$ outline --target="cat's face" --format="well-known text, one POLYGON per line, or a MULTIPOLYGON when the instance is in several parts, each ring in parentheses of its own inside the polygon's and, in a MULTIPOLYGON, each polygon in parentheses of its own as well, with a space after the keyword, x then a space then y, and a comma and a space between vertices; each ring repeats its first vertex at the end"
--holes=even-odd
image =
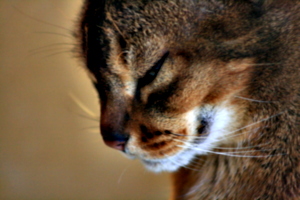
POLYGON ((197 155, 202 155, 212 151, 215 147, 240 142, 245 136, 239 137, 241 129, 247 120, 244 113, 247 106, 241 97, 247 95, 245 91, 250 75, 253 58, 249 56, 240 56, 235 52, 230 50, 242 45, 247 38, 248 31, 242 27, 248 25, 247 8, 239 12, 231 12, 230 20, 224 20, 230 12, 222 12, 222 3, 200 2, 196 1, 192 4, 168 1, 168 3, 161 1, 140 2, 130 1, 121 3, 114 2, 103 4, 99 2, 90 3, 82 20, 81 30, 83 55, 85 58, 101 100, 101 133, 106 144, 114 148, 121 150, 130 157, 140 159, 152 171, 173 171, 189 163, 197 155), (230 22, 235 18, 240 18, 234 25, 230 22))

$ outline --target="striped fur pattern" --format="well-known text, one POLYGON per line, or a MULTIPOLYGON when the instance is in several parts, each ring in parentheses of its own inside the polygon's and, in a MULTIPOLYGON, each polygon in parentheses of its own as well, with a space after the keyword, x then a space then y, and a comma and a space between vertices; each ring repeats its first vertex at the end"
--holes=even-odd
POLYGON ((173 173, 173 188, 172 199, 226 199, 230 200, 251 199, 300 199, 300 126, 299 122, 300 104, 300 2, 295 0, 123 0, 87 0, 83 9, 79 33, 82 55, 99 95, 101 104, 101 116, 100 125, 102 137, 107 144, 122 151, 127 157, 139 159, 150 170, 155 172, 168 171, 173 173))

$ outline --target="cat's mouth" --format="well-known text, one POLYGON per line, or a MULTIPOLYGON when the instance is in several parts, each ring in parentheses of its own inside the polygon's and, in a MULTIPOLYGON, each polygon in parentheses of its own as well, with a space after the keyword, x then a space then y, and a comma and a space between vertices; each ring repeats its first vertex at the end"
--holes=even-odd
MULTIPOLYGON (((164 171, 173 172, 184 166, 188 165, 191 161, 197 154, 197 153, 193 148, 185 146, 185 147, 180 148, 182 149, 174 155, 170 156, 167 156, 163 158, 146 158, 141 155, 137 154, 132 154, 128 149, 124 152, 127 158, 132 159, 137 159, 141 161, 147 169, 153 172, 162 172, 164 171)), ((195 144, 196 141, 192 142, 195 144)))
POLYGON ((201 120, 199 120, 199 110, 194 110, 192 114, 195 114, 189 116, 189 122, 195 126, 190 127, 191 134, 185 136, 178 134, 173 134, 174 143, 174 147, 177 147, 178 149, 176 153, 172 155, 166 155, 161 158, 152 158, 146 157, 139 153, 134 153, 135 148, 126 147, 124 152, 129 159, 139 159, 144 165, 148 170, 155 172, 160 172, 164 171, 173 172, 184 166, 188 165, 199 153, 198 147, 204 142, 203 139, 208 134, 207 132, 209 128, 209 119, 207 118, 201 117, 201 120))
POLYGON ((166 149, 158 149, 157 154, 152 156, 146 151, 140 150, 135 142, 135 139, 132 140, 131 144, 127 144, 127 148, 125 148, 125 152, 128 157, 134 159, 139 159, 145 166, 149 170, 155 172, 168 171, 173 172, 182 167, 189 165, 196 156, 201 155, 205 155, 212 152, 214 148, 223 142, 226 142, 226 136, 232 132, 230 127, 232 126, 235 114, 234 110, 226 107, 216 107, 213 109, 201 109, 206 112, 199 112, 204 115, 199 117, 198 112, 193 111, 192 115, 187 115, 187 119, 187 123, 194 126, 189 126, 189 134, 187 135, 174 134, 169 142, 169 145, 174 147, 172 153, 164 153, 166 149), (161 155, 164 154, 161 158, 157 155, 161 155))

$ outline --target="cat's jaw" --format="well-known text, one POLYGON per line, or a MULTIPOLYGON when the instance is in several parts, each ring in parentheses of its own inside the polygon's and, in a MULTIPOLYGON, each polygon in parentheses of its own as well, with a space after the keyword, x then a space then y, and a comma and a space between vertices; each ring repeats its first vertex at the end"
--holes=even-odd
POLYGON ((144 164, 145 168, 149 170, 149 171, 156 172, 156 173, 165 171, 170 172, 174 172, 178 170, 178 169, 187 165, 192 161, 197 154, 197 152, 192 149, 188 148, 186 148, 176 154, 172 156, 167 156, 166 158, 160 159, 145 159, 142 157, 138 155, 134 155, 128 152, 129 151, 125 152, 125 156, 130 159, 138 159, 144 164))
POLYGON ((189 149, 187 148, 177 154, 173 156, 168 157, 163 159, 151 160, 145 160, 141 159, 141 161, 148 170, 155 172, 164 172, 162 171, 174 172, 178 170, 178 169, 187 165, 192 161, 197 154, 197 152, 191 149, 189 149))

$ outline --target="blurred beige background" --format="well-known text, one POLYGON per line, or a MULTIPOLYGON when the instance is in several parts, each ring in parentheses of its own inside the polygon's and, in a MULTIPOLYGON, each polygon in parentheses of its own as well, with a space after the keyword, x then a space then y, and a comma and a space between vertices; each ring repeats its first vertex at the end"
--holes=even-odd
POLYGON ((81 0, 0 0, 0 144, 0 200, 60 200, 90 200, 94 199, 115 200, 156 200, 168 198, 170 188, 167 174, 154 174, 146 171, 138 161, 127 160, 122 154, 104 146, 99 133, 96 117, 91 117, 79 107, 69 95, 71 93, 83 103, 99 117, 97 96, 80 62, 71 51, 75 43, 70 33, 74 29, 81 4, 81 0))

